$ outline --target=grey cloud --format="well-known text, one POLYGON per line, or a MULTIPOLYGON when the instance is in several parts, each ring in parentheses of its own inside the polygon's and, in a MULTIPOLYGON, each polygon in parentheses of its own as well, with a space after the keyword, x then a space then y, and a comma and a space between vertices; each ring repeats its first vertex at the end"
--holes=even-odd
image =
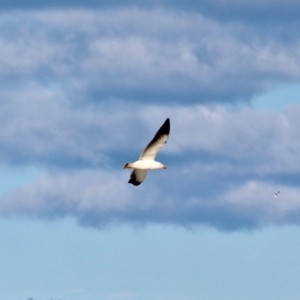
POLYGON ((266 224, 299 223, 298 189, 300 144, 299 139, 299 107, 290 108, 283 113, 261 112, 245 108, 232 112, 211 103, 227 103, 248 99, 253 95, 271 88, 274 83, 281 81, 295 82, 299 80, 299 34, 295 33, 295 39, 283 40, 277 30, 265 28, 257 32, 253 26, 235 23, 220 23, 196 13, 131 8, 127 9, 89 10, 15 11, 1 13, 0 58, 0 80, 1 92, 0 115, 1 124, 0 147, 0 159, 3 164, 39 165, 44 172, 35 182, 1 198, 0 211, 2 216, 21 215, 49 218, 72 216, 85 225, 99 227, 125 222, 141 224, 156 222, 189 226, 205 224, 225 230, 234 230, 244 228, 257 228, 266 224), (125 162, 135 160, 159 126, 169 116, 171 120, 171 133, 169 142, 157 159, 168 165, 168 171, 151 173, 143 185, 138 189, 127 184, 129 173, 121 169, 125 162), (273 192, 278 189, 283 192, 274 203, 273 192))
MULTIPOLYGON (((110 162, 107 151, 112 151, 115 147, 116 143, 122 145, 125 140, 124 131, 134 131, 134 127, 140 123, 137 119, 135 124, 126 121, 129 119, 129 111, 122 110, 120 104, 117 112, 114 105, 108 106, 104 105, 83 107, 74 106, 65 98, 65 94, 43 89, 33 86, 32 91, 24 90, 15 91, 12 95, 3 93, 5 100, 0 103, 1 110, 0 115, 2 132, 0 136, 0 158, 7 163, 27 164, 32 163, 43 166, 48 165, 59 166, 63 168, 75 166, 80 167, 106 165, 110 162)), ((127 142, 133 141, 131 137, 127 142)))
POLYGON ((188 153, 193 157, 203 157, 211 162, 215 160, 221 163, 234 164, 237 169, 241 166, 251 166, 251 170, 257 168, 257 174, 270 176, 275 171, 283 174, 291 172, 298 172, 298 164, 300 152, 299 135, 299 116, 300 112, 297 106, 288 110, 284 114, 254 111, 246 108, 236 112, 232 112, 220 107, 193 106, 189 107, 174 106, 136 105, 113 102, 109 104, 102 104, 74 105, 64 92, 40 89, 34 85, 32 91, 17 90, 12 94, 4 91, 3 96, 6 100, 1 102, 0 111, 2 133, 0 137, 1 160, 13 163, 34 163, 47 166, 51 165, 64 168, 71 167, 98 167, 102 165, 122 166, 126 161, 137 158, 145 145, 155 132, 157 128, 167 117, 171 118, 172 127, 171 136, 171 142, 163 151, 174 156, 188 153), (132 149, 135 154, 131 154, 132 149))
POLYGON ((151 115, 159 115, 157 116, 169 115, 176 122, 172 122, 172 131, 177 132, 172 137, 172 143, 166 150, 176 152, 188 152, 196 154, 200 151, 208 153, 216 158, 221 157, 228 159, 230 163, 235 162, 248 163, 252 165, 252 171, 255 166, 259 167, 259 172, 272 172, 275 170, 284 172, 286 169, 297 171, 300 166, 297 162, 300 154, 299 133, 298 129, 299 125, 299 117, 300 112, 298 106, 293 106, 287 109, 285 113, 275 113, 271 111, 256 111, 246 107, 238 111, 229 111, 221 107, 214 107, 196 106, 192 108, 183 108, 179 107, 171 108, 165 108, 157 106, 152 106, 141 110, 141 114, 145 120, 149 119, 151 115))
POLYGON ((179 13, 175 11, 130 9, 100 11, 76 10, 13 12, 2 13, 2 24, 3 32, 0 45, 0 79, 4 81, 9 80, 16 86, 24 86, 30 89, 30 82, 45 87, 50 86, 63 89, 67 92, 74 102, 83 101, 98 102, 114 99, 141 102, 145 101, 158 103, 163 100, 175 103, 191 103, 228 102, 244 100, 269 89, 278 82, 295 82, 299 80, 299 65, 300 61, 299 36, 287 42, 277 37, 276 31, 267 33, 258 32, 255 28, 233 24, 221 24, 196 14, 179 13))
MULTIPOLYGON (((100 111, 81 110, 81 114, 77 115, 76 111, 61 110, 62 117, 58 114, 55 122, 51 122, 47 130, 55 132, 58 138, 51 140, 52 147, 43 147, 44 140, 36 137, 36 143, 23 144, 27 139, 21 141, 16 148, 25 149, 31 145, 39 145, 46 157, 50 155, 60 157, 64 160, 73 155, 72 149, 76 150, 76 156, 86 158, 85 153, 89 153, 90 164, 84 167, 68 168, 57 163, 56 171, 44 161, 46 171, 33 183, 2 197, 0 203, 0 212, 2 216, 28 216, 44 218, 55 218, 69 216, 76 218, 81 225, 100 228, 117 224, 127 223, 136 224, 159 223, 190 227, 197 226, 212 226, 222 230, 233 230, 257 228, 271 224, 299 224, 298 214, 300 203, 298 198, 299 190, 297 180, 291 180, 299 175, 299 158, 300 150, 298 126, 300 112, 299 107, 292 108, 283 114, 255 111, 245 108, 239 111, 231 112, 219 107, 196 106, 187 108, 154 106, 139 106, 133 111, 123 106, 123 114, 112 114, 104 119, 96 117, 100 111), (171 132, 169 142, 156 159, 168 165, 167 171, 152 171, 143 184, 137 188, 127 184, 129 173, 122 169, 123 163, 137 158, 145 145, 153 135, 158 126, 167 116, 171 118, 171 132), (109 159, 93 165, 92 158, 104 153, 109 159), (95 141, 98 134, 105 145, 96 151, 95 141), (88 141, 84 143, 72 144, 73 140, 77 141, 82 134, 88 141), (96 134, 89 134, 88 129, 92 126, 97 127, 96 134), (65 150, 60 140, 72 142, 65 150), (119 124, 118 131, 108 125, 115 122, 119 124), (65 132, 72 127, 65 137, 60 139, 60 131, 65 132), (274 199, 274 191, 280 189, 281 196, 274 199), (120 154, 115 152, 116 148, 120 149, 120 154), (86 124, 81 120, 90 120, 86 124), (124 129, 129 123, 130 129, 124 129)), ((45 109, 51 118, 51 110, 46 105, 45 109)), ((26 163, 34 163, 29 155, 26 163)), ((107 106, 105 112, 114 109, 107 106)), ((37 151, 34 146, 29 153, 37 151)), ((19 157, 19 153, 11 153, 19 157)))
MULTIPOLYGON (((138 189, 128 185, 125 179, 128 174, 114 172, 90 171, 78 171, 67 174, 50 174, 41 176, 36 182, 2 198, 0 205, 0 212, 2 216, 21 216, 45 218, 49 219, 67 217, 74 217, 81 225, 99 228, 125 223, 140 225, 145 225, 151 223, 169 224, 188 227, 201 226, 210 226, 223 230, 253 229, 272 224, 283 224, 292 223, 299 226, 299 220, 294 220, 295 215, 299 213, 300 203, 298 197, 299 189, 280 185, 281 199, 274 200, 274 185, 253 181, 247 181, 243 183, 229 186, 223 191, 219 191, 215 197, 202 197, 200 191, 196 197, 182 192, 175 194, 172 190, 170 179, 177 180, 179 176, 165 173, 159 175, 160 184, 148 180, 147 184, 138 189)), ((218 182, 211 182, 210 189, 218 189, 218 182)))

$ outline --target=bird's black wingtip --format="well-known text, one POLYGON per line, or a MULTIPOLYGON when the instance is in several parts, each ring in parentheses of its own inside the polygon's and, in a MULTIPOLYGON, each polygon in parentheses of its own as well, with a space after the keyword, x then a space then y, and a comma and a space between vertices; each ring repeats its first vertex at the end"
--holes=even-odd
POLYGON ((171 119, 167 118, 164 123, 161 127, 159 131, 161 135, 162 134, 169 134, 170 132, 170 120, 171 119))
POLYGON ((133 186, 137 186, 141 184, 141 182, 134 180, 136 179, 130 178, 128 182, 129 183, 135 185, 133 186))

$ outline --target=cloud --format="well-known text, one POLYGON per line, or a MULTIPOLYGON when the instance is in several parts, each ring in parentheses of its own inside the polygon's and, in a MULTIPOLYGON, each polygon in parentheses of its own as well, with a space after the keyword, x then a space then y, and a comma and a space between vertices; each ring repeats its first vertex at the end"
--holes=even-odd
MULTIPOLYGON (((75 147, 79 161, 87 159, 86 154, 89 148, 93 149, 94 134, 85 133, 86 143, 68 146, 65 150, 60 144, 60 138, 52 139, 52 148, 43 147, 44 142, 43 135, 35 137, 40 148, 40 163, 46 169, 34 182, 3 196, 0 203, 0 212, 2 216, 27 216, 52 219, 68 216, 76 218, 81 225, 99 228, 125 223, 140 225, 156 223, 189 227, 200 226, 210 226, 223 230, 232 230, 257 228, 270 224, 299 223, 298 213, 300 204, 298 197, 299 155, 300 151, 298 125, 300 111, 298 107, 291 108, 283 114, 250 110, 246 108, 233 112, 220 107, 197 106, 188 108, 155 106, 138 106, 134 112, 124 107, 123 113, 109 116, 105 120, 103 129, 98 123, 99 118, 93 117, 90 111, 82 111, 81 119, 87 119, 98 128, 97 134, 106 137, 106 146, 90 153, 90 162, 85 165, 70 166, 58 163, 49 165, 47 155, 68 159, 68 151, 75 147), (153 135, 166 116, 171 117, 171 133, 169 142, 156 159, 169 165, 167 171, 150 172, 145 182, 137 188, 127 184, 129 173, 121 167, 127 161, 136 160, 145 145, 153 135), (121 130, 119 138, 124 144, 118 144, 118 136, 113 134, 115 129, 107 125, 109 117, 111 122, 119 118, 119 131, 123 124, 130 123, 129 128, 139 128, 142 119, 145 127, 135 130, 121 130), (105 163, 93 164, 93 157, 97 155, 109 157, 105 163), (280 197, 274 199, 274 193, 277 189, 281 191, 280 197), (141 136, 137 141, 134 134, 141 136)), ((50 122, 49 132, 64 132, 66 127, 75 126, 67 140, 76 140, 82 135, 81 126, 89 128, 90 123, 76 122, 72 123, 72 115, 76 116, 75 111, 60 111, 65 117, 56 129, 56 122, 50 122)), ((27 156, 28 164, 38 155, 27 156)))
POLYGON ((1 198, 0 212, 2 216, 20 216, 53 219, 65 217, 74 217, 81 225, 86 226, 100 228, 126 223, 137 225, 143 225, 157 223, 188 227, 209 226, 224 230, 252 229, 272 224, 294 224, 299 225, 299 188, 286 185, 248 179, 232 181, 218 182, 219 177, 216 173, 214 180, 205 178, 206 172, 190 174, 183 172, 177 175, 173 173, 160 174, 155 178, 156 174, 149 174, 147 180, 141 188, 137 189, 127 184, 128 173, 95 171, 78 171, 67 174, 60 173, 44 174, 33 183, 1 198), (274 192, 278 188, 281 192, 280 197, 274 198, 274 192))
MULTIPOLYGON (((55 219, 67 216, 74 217, 81 225, 99 228, 125 223, 142 225, 152 223, 169 224, 189 227, 206 225, 225 230, 253 229, 272 224, 299 224, 298 186, 300 153, 299 134, 299 106, 292 107, 282 113, 254 110, 244 105, 231 109, 236 103, 246 104, 253 95, 260 94, 279 82, 298 82, 300 74, 299 30, 290 38, 285 39, 278 25, 263 24, 259 30, 250 22, 225 22, 202 13, 176 9, 114 6, 102 9, 9 10, 1 12, 0 59, 0 80, 1 92, 0 115, 1 125, 0 146, 0 158, 2 165, 37 166, 41 173, 36 180, 2 196, 0 202, 0 216, 24 216, 55 219), (166 172, 150 172, 144 184, 137 188, 127 184, 129 173, 121 169, 125 162, 137 159, 143 148, 168 116, 171 120, 170 140, 157 159, 169 166, 166 172), (273 195, 276 190, 282 191, 279 198, 274 199, 273 195)), ((236 7, 237 3, 231 0, 230 5, 236 7)))
POLYGON ((288 41, 282 40, 276 29, 262 29, 258 32, 256 28, 243 24, 221 23, 198 14, 153 9, 149 10, 132 8, 131 9, 85 10, 63 10, 12 12, 2 13, 0 53, 0 77, 6 86, 7 82, 19 88, 30 89, 34 83, 42 89, 63 90, 75 102, 102 102, 112 98, 127 101, 159 103, 164 100, 173 103, 195 103, 228 102, 248 100, 253 96, 269 89, 279 82, 298 81, 299 77, 300 54, 299 49, 299 35, 288 41))

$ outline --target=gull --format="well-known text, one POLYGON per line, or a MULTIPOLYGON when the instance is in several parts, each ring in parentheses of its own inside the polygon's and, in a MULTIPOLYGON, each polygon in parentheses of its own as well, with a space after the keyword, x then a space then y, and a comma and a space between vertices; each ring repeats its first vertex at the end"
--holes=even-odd
POLYGON ((128 183, 132 184, 136 186, 140 185, 144 180, 147 174, 148 169, 149 170, 162 169, 166 169, 166 166, 159 162, 155 160, 156 155, 167 142, 170 131, 170 121, 168 117, 163 124, 141 154, 139 160, 132 163, 126 163, 123 168, 128 168, 133 170, 130 176, 128 183))
POLYGON ((279 195, 280 191, 276 191, 278 192, 275 192, 274 197, 277 197, 279 195))

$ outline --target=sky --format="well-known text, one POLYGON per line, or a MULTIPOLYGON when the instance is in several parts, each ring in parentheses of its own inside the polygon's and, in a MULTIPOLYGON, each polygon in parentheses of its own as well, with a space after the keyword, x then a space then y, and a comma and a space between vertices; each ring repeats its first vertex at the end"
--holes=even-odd
POLYGON ((0 6, 0 241, 0 298, 4 300, 155 300, 278 299, 295 300, 299 298, 300 203, 300 31, 299 4, 294 1, 240 1, 232 0, 174 1, 166 0, 140 1, 70 1, 2 0, 0 6), (125 163, 135 161, 167 117, 171 120, 171 130, 168 142, 156 159, 166 165, 168 170, 151 171, 142 185, 136 187, 127 183, 131 172, 122 169, 125 163))

